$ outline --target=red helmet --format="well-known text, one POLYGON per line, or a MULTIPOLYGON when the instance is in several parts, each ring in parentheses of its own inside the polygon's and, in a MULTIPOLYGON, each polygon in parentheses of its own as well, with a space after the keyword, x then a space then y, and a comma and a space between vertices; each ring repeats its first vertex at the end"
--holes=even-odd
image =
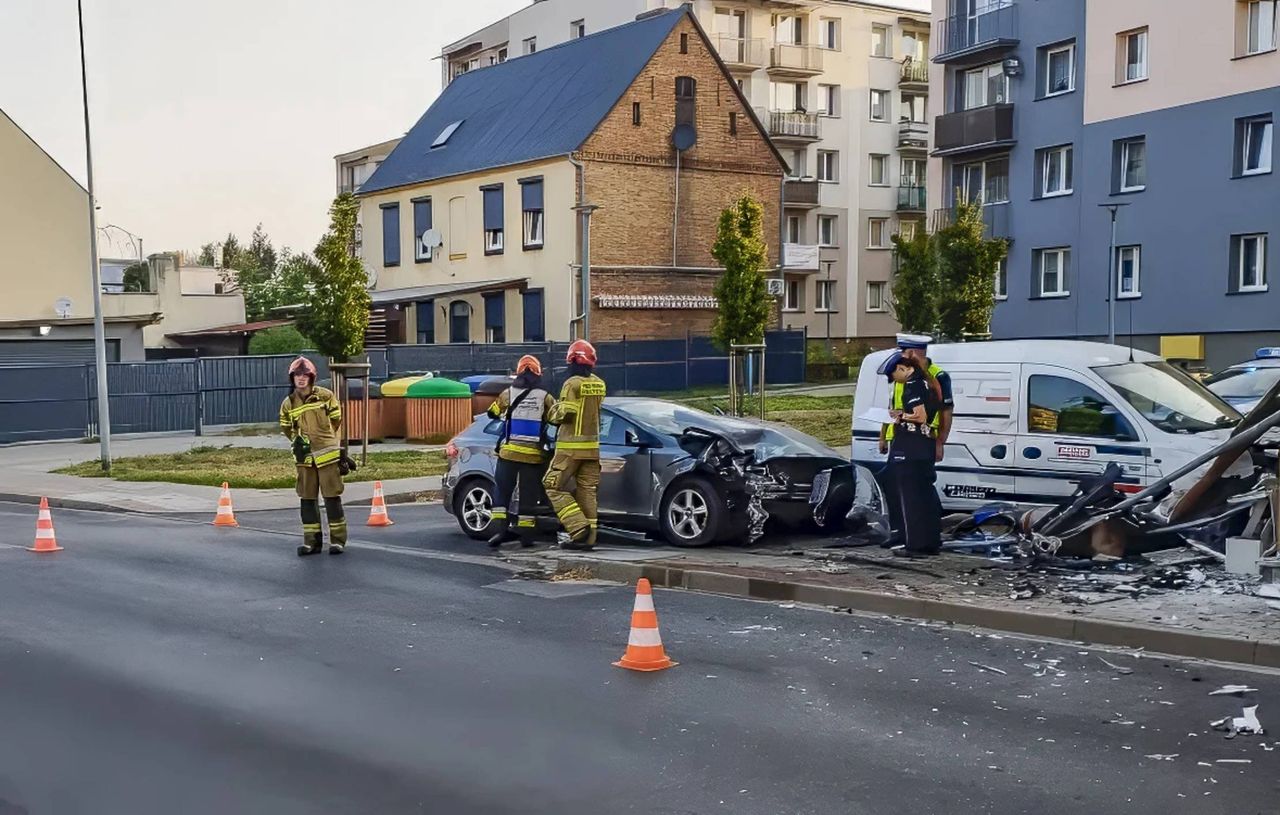
POLYGON ((535 356, 529 355, 521 356, 516 369, 517 374, 523 373, 527 371, 532 373, 538 376, 542 376, 542 367, 539 360, 535 356))
POLYGON ((307 357, 300 357, 292 363, 289 369, 289 377, 291 381, 294 376, 300 374, 304 374, 310 377, 314 383, 318 373, 316 366, 307 357))
POLYGON ((584 364, 593 367, 597 364, 597 356, 595 348, 587 340, 577 340, 570 345, 566 358, 566 362, 570 364, 577 363, 584 364))

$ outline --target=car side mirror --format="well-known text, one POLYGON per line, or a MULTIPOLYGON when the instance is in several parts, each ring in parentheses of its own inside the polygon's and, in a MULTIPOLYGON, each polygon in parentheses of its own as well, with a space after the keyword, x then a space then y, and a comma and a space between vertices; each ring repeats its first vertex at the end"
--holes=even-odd
POLYGON ((624 434, 624 441, 627 446, 634 447, 641 447, 646 446, 644 442, 636 431, 631 429, 627 429, 624 434))

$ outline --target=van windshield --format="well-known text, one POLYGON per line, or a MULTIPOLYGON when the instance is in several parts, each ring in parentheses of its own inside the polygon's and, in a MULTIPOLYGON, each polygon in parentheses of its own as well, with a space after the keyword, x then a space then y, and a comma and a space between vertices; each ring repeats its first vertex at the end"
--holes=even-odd
POLYGON ((1097 367, 1093 369, 1135 409, 1157 428, 1169 433, 1195 433, 1231 427, 1238 423, 1242 417, 1236 410, 1210 391, 1174 367, 1163 362, 1133 363, 1097 367))

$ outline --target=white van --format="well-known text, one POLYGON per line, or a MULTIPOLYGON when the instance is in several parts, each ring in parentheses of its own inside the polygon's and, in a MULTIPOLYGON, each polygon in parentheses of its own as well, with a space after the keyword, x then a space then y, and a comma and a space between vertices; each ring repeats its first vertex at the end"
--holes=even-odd
MULTIPOLYGON (((1241 416, 1234 408, 1157 356, 1119 346, 1077 341, 1021 340, 936 345, 929 348, 929 357, 950 375, 955 403, 954 423, 938 473, 937 486, 944 506, 951 510, 972 509, 989 503, 1055 504, 1072 494, 1080 477, 1098 474, 1112 461, 1122 466, 1121 491, 1134 492, 1225 440, 1241 416)), ((893 351, 871 353, 863 362, 858 381, 853 414, 852 460, 879 474, 886 458, 878 451, 879 423, 863 417, 889 407, 889 385, 876 371, 893 351)))

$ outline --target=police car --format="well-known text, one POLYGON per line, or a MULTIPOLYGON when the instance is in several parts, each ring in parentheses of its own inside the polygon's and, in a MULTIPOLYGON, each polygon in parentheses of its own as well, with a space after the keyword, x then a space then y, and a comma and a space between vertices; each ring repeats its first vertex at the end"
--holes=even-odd
POLYGON ((1234 365, 1205 380, 1206 386, 1214 393, 1242 413, 1247 413, 1254 408, 1270 389, 1280 382, 1280 347, 1265 347, 1257 350, 1254 359, 1234 365))

